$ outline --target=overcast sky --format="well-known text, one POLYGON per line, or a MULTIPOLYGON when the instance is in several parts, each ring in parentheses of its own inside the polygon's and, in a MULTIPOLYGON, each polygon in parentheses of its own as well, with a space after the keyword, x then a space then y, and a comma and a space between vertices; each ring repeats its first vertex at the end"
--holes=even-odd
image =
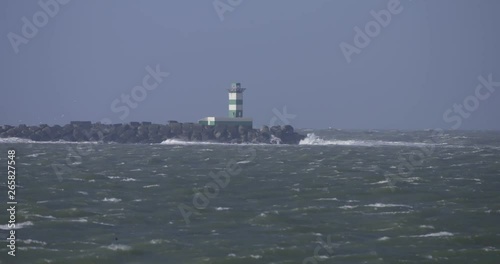
MULTIPOLYGON (((216 11, 213 1, 181 0, 107 0, 71 1, 64 5, 47 0, 47 11, 36 1, 0 0, 0 124, 65 124, 72 120, 109 121, 116 123, 135 121, 151 121, 164 124, 168 120, 192 122, 206 116, 227 116, 227 89, 235 80, 247 88, 244 94, 244 117, 253 117, 255 128, 268 123, 286 106, 290 124, 300 128, 390 129, 500 129, 500 85, 485 87, 479 79, 487 80, 490 73, 494 82, 500 82, 500 0, 479 0, 401 1, 399 7, 390 0, 357 1, 297 0, 219 0, 216 11), (377 30, 377 23, 370 11, 388 10, 388 4, 392 7, 391 20, 377 30), (356 46, 354 28, 359 26, 364 36, 367 23, 372 26, 368 43, 356 46), (341 43, 355 51, 348 55, 341 48, 341 43), (148 66, 155 72, 157 67, 161 73, 151 76, 148 66), (463 104, 467 104, 461 112, 453 104, 463 104), (149 86, 149 91, 142 86, 144 78, 149 86), (127 104, 122 96, 131 96, 127 104)), ((278 125, 281 118, 274 118, 278 125)))

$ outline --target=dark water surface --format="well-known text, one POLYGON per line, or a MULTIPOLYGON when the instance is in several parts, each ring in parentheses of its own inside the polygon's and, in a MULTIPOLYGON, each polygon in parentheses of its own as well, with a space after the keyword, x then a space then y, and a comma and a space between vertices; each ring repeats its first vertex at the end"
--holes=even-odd
MULTIPOLYGON (((500 263, 500 132, 450 132, 434 136, 432 132, 370 131, 343 131, 323 130, 311 135, 299 146, 270 145, 233 145, 169 142, 153 145, 34 143, 11 139, 0 140, 0 163, 7 164, 7 149, 12 148, 17 151, 17 240, 16 257, 7 256, 6 242, 0 249, 0 263, 500 263), (67 164, 55 167, 63 173, 58 177, 53 168, 53 164, 67 164)), ((5 165, 1 185, 2 193, 1 236, 7 238, 7 169, 5 165)))

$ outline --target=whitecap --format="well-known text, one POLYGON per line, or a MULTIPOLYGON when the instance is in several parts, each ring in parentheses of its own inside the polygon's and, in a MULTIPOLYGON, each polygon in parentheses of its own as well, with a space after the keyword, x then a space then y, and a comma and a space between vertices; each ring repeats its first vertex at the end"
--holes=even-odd
POLYGON ((212 142, 202 141, 185 141, 177 139, 168 139, 160 143, 162 145, 174 145, 174 148, 181 148, 181 146, 188 145, 218 145, 229 146, 250 145, 267 145, 269 144, 261 143, 245 143, 241 144, 235 143, 212 142))
POLYGON ((6 144, 15 143, 36 144, 74 144, 78 145, 83 144, 103 144, 100 142, 93 142, 89 141, 83 142, 77 142, 60 140, 58 141, 34 141, 29 139, 14 137, 10 137, 8 138, 0 138, 0 144, 4 143, 6 144))
POLYGON ((382 184, 389 183, 389 181, 387 180, 381 180, 383 181, 379 181, 374 183, 370 183, 371 185, 382 184))
POLYGON ((385 236, 383 237, 378 238, 380 239, 376 239, 379 241, 384 241, 389 240, 389 237, 385 236))
POLYGON ((216 207, 215 209, 218 211, 230 210, 232 208, 226 207, 216 207))
POLYGON ((82 223, 86 223, 89 221, 85 218, 78 218, 76 219, 72 219, 68 221, 71 222, 77 222, 82 223))
POLYGON ((409 214, 415 212, 412 210, 408 210, 410 211, 392 211, 388 212, 372 213, 366 213, 366 215, 388 215, 405 214, 409 214))
POLYGON ((31 215, 37 217, 41 218, 52 219, 56 219, 55 217, 50 215, 46 216, 41 215, 37 214, 35 214, 31 215))
POLYGON ((14 137, 10 137, 8 138, 0 138, 0 143, 34 143, 36 142, 29 139, 20 138, 14 137))
POLYGON ((319 201, 338 201, 338 199, 336 198, 320 198, 315 200, 319 201))
POLYGON ((142 187, 145 188, 150 188, 154 187, 158 187, 161 185, 155 184, 153 185, 147 185, 142 187))
POLYGON ((482 250, 487 252, 496 251, 500 251, 500 249, 494 248, 496 247, 489 246, 488 247, 482 248, 482 250))
POLYGON ((9 225, 8 224, 2 225, 0 225, 0 229, 3 230, 20 229, 21 229, 28 226, 32 226, 34 224, 30 221, 26 221, 28 222, 16 223, 15 224, 14 228, 9 227, 9 225))
POLYGON ((26 157, 34 157, 35 158, 41 155, 45 155, 47 153, 33 153, 35 154, 26 155, 26 157))
POLYGON ((27 240, 19 240, 19 241, 24 243, 25 244, 36 244, 45 245, 48 243, 41 241, 29 239, 25 239, 27 240))
POLYGON ((367 207, 384 208, 387 207, 401 207, 412 208, 411 206, 399 204, 386 204, 380 203, 376 203, 374 204, 364 205, 367 207))
POLYGON ((150 239, 150 244, 161 244, 165 242, 168 242, 166 243, 170 242, 169 240, 157 239, 152 239, 151 241, 150 239))
POLYGON ((313 133, 308 133, 306 137, 298 143, 301 145, 318 145, 325 146, 329 145, 352 146, 372 147, 383 146, 399 146, 414 147, 431 146, 442 145, 444 144, 439 144, 419 142, 405 142, 393 141, 371 140, 326 140, 321 138, 317 136, 313 133))
POLYGON ((359 207, 356 205, 353 206, 349 205, 346 205, 338 207, 341 209, 351 209, 359 207))
POLYGON ((102 246, 102 248, 111 249, 109 250, 118 251, 126 251, 131 250, 131 247, 127 245, 117 244, 113 244, 106 246, 102 246))
POLYGON ((409 236, 410 237, 441 237, 452 236, 455 234, 448 232, 443 231, 441 232, 431 233, 423 235, 419 235, 409 236))
POLYGON ((92 223, 101 225, 110 226, 115 226, 115 225, 107 223, 100 222, 94 221, 92 223))
POLYGON ((216 144, 218 143, 210 142, 200 142, 184 141, 176 139, 168 139, 160 143, 163 145, 207 145, 216 144))
POLYGON ((120 180, 126 182, 133 181, 138 181, 136 179, 132 178, 127 178, 120 180))
POLYGON ((123 200, 116 198, 115 198, 105 198, 101 201, 108 202, 119 202, 123 200))

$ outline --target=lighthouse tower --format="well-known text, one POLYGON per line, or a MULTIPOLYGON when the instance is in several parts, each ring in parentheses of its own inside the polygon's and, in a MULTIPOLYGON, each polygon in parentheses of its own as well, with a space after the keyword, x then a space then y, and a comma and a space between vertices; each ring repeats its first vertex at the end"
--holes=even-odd
POLYGON ((250 128, 254 127, 253 126, 253 118, 243 118, 243 93, 247 88, 242 88, 240 83, 232 83, 230 89, 228 89, 229 97, 229 108, 228 117, 216 117, 212 116, 203 118, 197 121, 199 124, 209 126, 223 125, 226 126, 242 126, 250 128))
POLYGON ((246 89, 247 88, 242 88, 240 83, 232 83, 230 89, 228 89, 229 95, 229 113, 228 113, 230 118, 242 118, 243 116, 243 93, 246 89))

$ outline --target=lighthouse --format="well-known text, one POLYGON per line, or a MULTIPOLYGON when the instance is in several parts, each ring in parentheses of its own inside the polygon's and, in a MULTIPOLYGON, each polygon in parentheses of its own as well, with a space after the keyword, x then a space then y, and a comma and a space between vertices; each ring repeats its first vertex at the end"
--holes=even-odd
POLYGON ((206 117, 198 120, 198 124, 212 126, 218 125, 235 126, 243 126, 253 128, 253 118, 243 118, 243 92, 247 89, 241 87, 241 83, 236 82, 231 84, 231 88, 227 89, 229 97, 228 112, 228 117, 206 117))
POLYGON ((229 95, 229 117, 232 118, 242 118, 243 116, 243 93, 246 89, 247 88, 242 88, 240 83, 232 83, 230 88, 228 89, 229 95))

